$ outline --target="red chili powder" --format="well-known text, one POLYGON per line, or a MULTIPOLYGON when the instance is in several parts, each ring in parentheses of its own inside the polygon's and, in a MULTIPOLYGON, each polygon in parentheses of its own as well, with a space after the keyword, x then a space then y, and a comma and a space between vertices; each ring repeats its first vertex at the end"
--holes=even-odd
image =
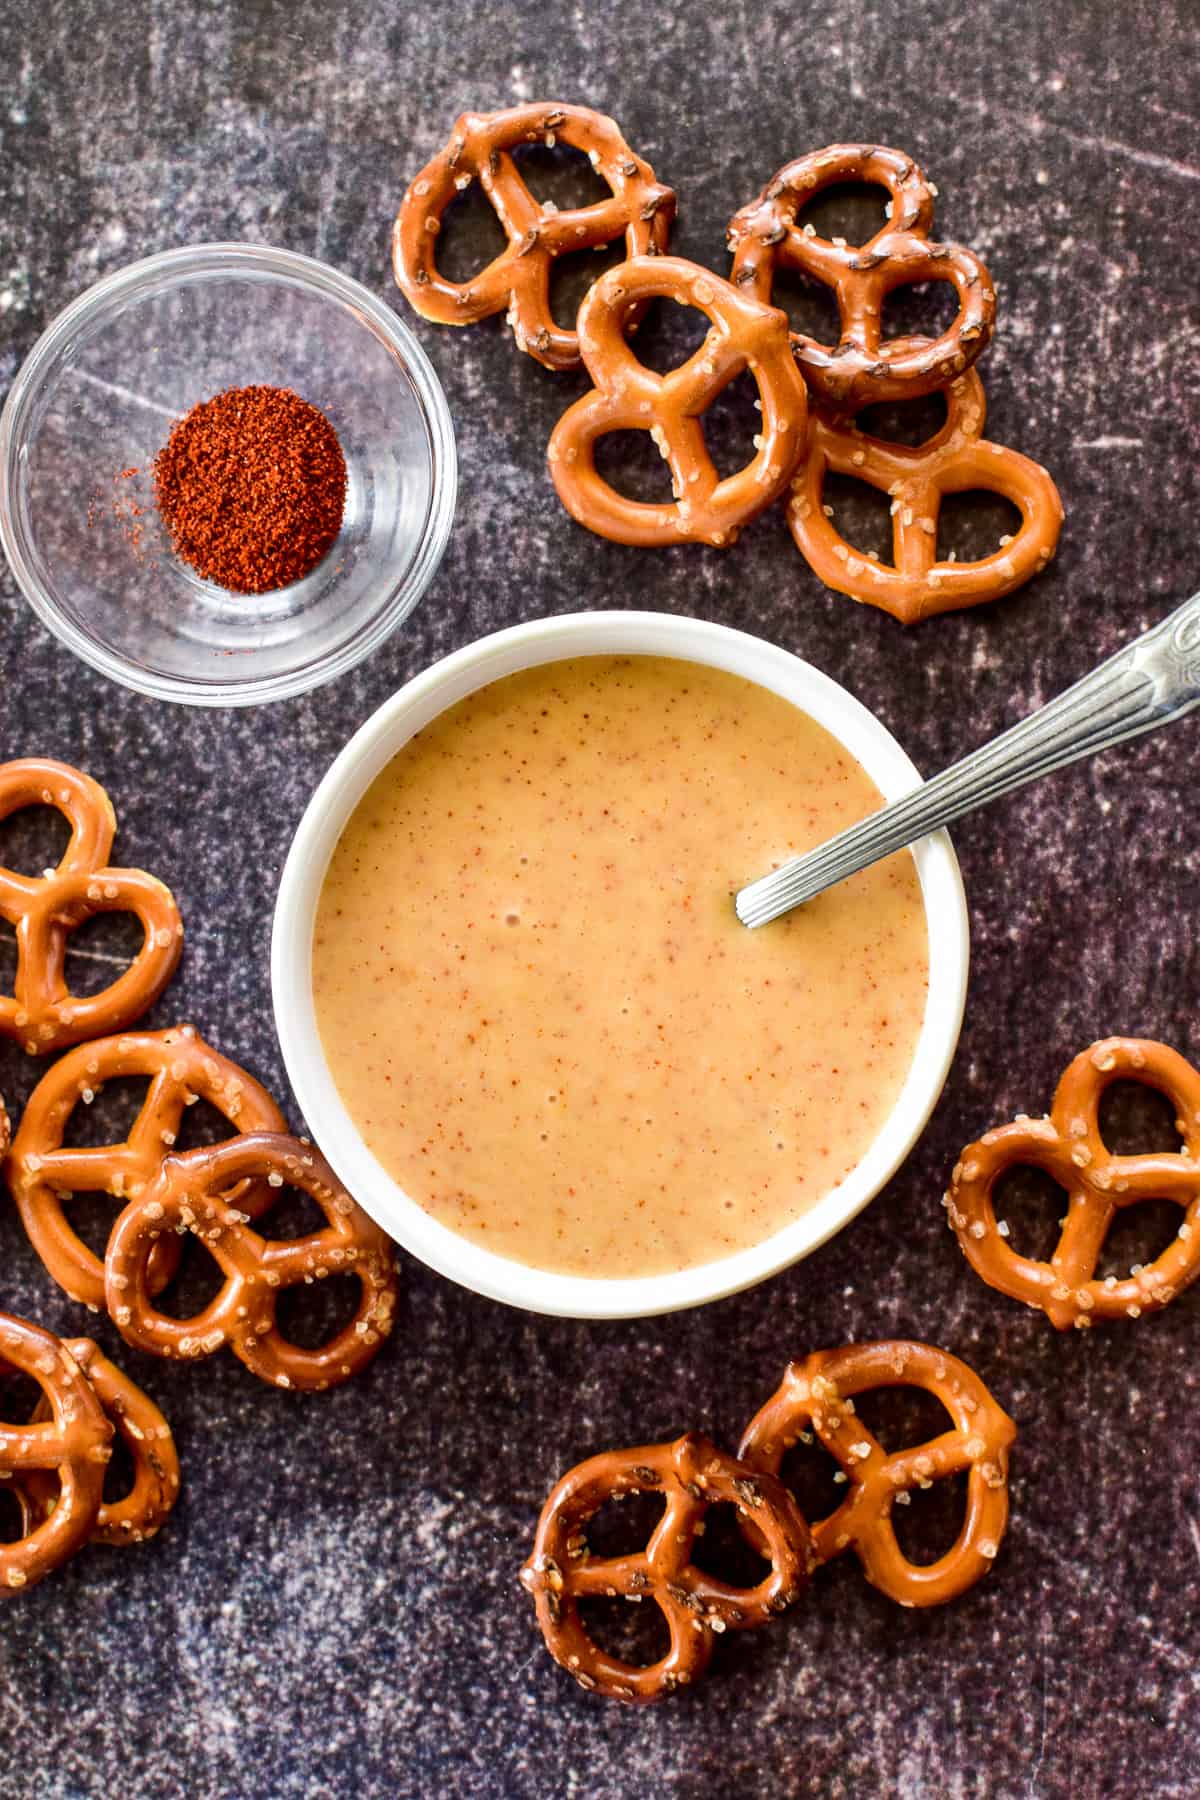
POLYGON ((323 413, 289 389, 258 385, 228 390, 197 406, 175 424, 154 462, 155 499, 177 555, 205 578, 237 593, 261 593, 284 587, 308 574, 332 547, 342 524, 346 490, 346 463, 335 431, 323 413))

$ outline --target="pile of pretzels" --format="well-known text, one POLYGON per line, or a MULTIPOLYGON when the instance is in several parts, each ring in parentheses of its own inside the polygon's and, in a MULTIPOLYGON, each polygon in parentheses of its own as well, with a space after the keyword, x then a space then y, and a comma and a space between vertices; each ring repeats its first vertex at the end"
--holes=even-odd
MULTIPOLYGON (((0 766, 0 821, 24 807, 50 806, 65 816, 72 834, 59 864, 35 877, 0 867, 0 915, 16 932, 17 966, 12 996, 0 996, 0 1032, 38 1057, 63 1050, 33 1091, 14 1134, 0 1101, 0 1159, 29 1241, 57 1286, 94 1313, 106 1312, 127 1344, 161 1358, 200 1360, 227 1346, 253 1373, 277 1387, 313 1392, 345 1382, 372 1361, 393 1327, 398 1275, 392 1243, 343 1188, 312 1144, 290 1135, 280 1107, 254 1077, 204 1042, 192 1025, 142 1032, 130 1027, 162 995, 180 958, 183 928, 173 895, 150 874, 109 866, 116 821, 107 794, 93 779, 59 762, 27 759, 0 766), (67 985, 66 954, 70 932, 104 910, 131 912, 143 927, 143 944, 129 968, 99 994, 78 997, 67 985), (287 1341, 276 1316, 283 1291, 343 1273, 355 1277, 359 1291, 355 1315, 326 1342, 310 1349, 287 1341), (145 1080, 145 1097, 123 1141, 80 1148, 70 1141, 72 1117, 118 1077, 145 1080), (198 1238, 225 1277, 217 1294, 197 1315, 180 1320, 156 1304, 177 1271, 187 1236, 198 1238), (100 1192, 121 1202, 103 1259, 94 1255, 72 1226, 68 1209, 73 1196, 100 1192), (324 1227, 300 1237, 266 1236, 269 1214, 287 1189, 307 1194, 324 1216, 324 1227), (225 1141, 185 1151, 176 1148, 186 1110, 203 1099, 230 1128, 225 1141)), ((26 1589, 89 1540, 136 1542, 157 1530, 179 1491, 179 1467, 168 1425, 159 1410, 87 1339, 61 1340, 38 1327, 0 1313, 0 1364, 32 1378, 42 1390, 33 1418, 0 1426, 0 1478, 10 1482, 24 1522, 21 1539, 0 1546, 0 1593, 26 1589), (105 1504, 102 1485, 115 1428, 133 1455, 134 1487, 120 1503, 105 1504)))
POLYGON ((179 1461, 170 1427, 158 1407, 87 1338, 64 1340, 36 1325, 0 1312, 0 1364, 35 1381, 41 1394, 29 1422, 0 1426, 0 1474, 21 1510, 21 1538, 0 1546, 0 1593, 11 1593, 30 1587, 92 1540, 118 1546, 142 1542, 155 1534, 174 1505, 180 1483, 179 1461), (128 1491, 118 1502, 105 1503, 103 1489, 115 1433, 121 1438, 130 1456, 134 1475, 128 1491))
POLYGON ((715 1636, 768 1623, 800 1599, 814 1570, 851 1548, 874 1585, 904 1607, 930 1607, 957 1597, 987 1573, 997 1556, 1008 1518, 1008 1453, 1017 1429, 977 1375, 958 1358, 923 1343, 891 1340, 822 1351, 788 1367, 780 1387, 747 1425, 736 1460, 693 1433, 667 1444, 596 1455, 564 1475, 547 1499, 521 1580, 535 1601, 539 1626, 552 1655, 584 1688, 609 1698, 644 1703, 656 1701, 703 1675, 712 1656, 715 1636), (956 1542, 936 1563, 916 1564, 903 1555, 892 1520, 893 1506, 910 1502, 912 1491, 966 1472, 967 1510, 956 1542), (602 1647, 590 1632, 579 1603, 604 1597, 654 1603, 664 1615, 671 1641, 665 1656, 646 1666, 619 1660, 602 1647), (888 1452, 856 1413, 855 1399, 872 1390, 903 1386, 924 1388, 947 1409, 949 1429, 930 1441, 888 1452), (698 1568, 691 1559, 710 1507, 732 1505, 740 1530, 769 1567, 754 1587, 737 1587, 698 1568), (661 1495, 664 1507, 643 1553, 617 1557, 593 1555, 587 1528, 604 1503, 635 1493, 661 1495), (780 1474, 787 1451, 815 1439, 834 1459, 847 1496, 830 1516, 810 1526, 780 1474))
POLYGON ((904 152, 869 144, 838 144, 789 162, 729 221, 730 278, 666 253, 677 197, 627 144, 614 120, 582 106, 533 102, 488 114, 466 113, 403 196, 392 234, 397 284, 420 315, 442 324, 465 325, 505 311, 518 347, 553 371, 585 367, 595 386, 557 422, 546 456, 564 507, 586 528, 625 545, 733 544, 743 526, 786 495, 788 524, 797 547, 824 585, 908 622, 1005 596, 1045 567, 1056 549, 1062 518, 1061 500, 1048 472, 1027 457, 983 438, 986 398, 974 365, 993 334, 996 298, 989 272, 973 251, 933 237, 935 188, 904 152), (437 241, 448 206, 478 182, 509 241, 505 250, 467 283, 449 282, 436 267, 437 241), (969 562, 938 554, 938 516, 943 495, 970 490, 997 492, 1018 508, 1021 525, 990 554, 969 562), (532 196, 515 155, 523 146, 560 143, 586 154, 611 194, 598 204, 564 209, 532 196), (706 445, 700 419, 722 390, 747 369, 757 386, 761 423, 750 462, 721 479, 706 445), (670 469, 673 499, 663 503, 636 501, 618 492, 596 467, 596 443, 609 432, 646 430, 670 469), (660 376, 637 359, 629 337, 652 300, 667 297, 706 315, 711 325, 701 346, 678 367, 660 376), (824 495, 828 471, 866 482, 890 496, 894 563, 856 547, 839 534, 824 495), (820 237, 804 212, 821 191, 850 182, 880 186, 888 195, 885 224, 863 245, 820 237), (936 338, 886 338, 882 316, 885 299, 897 288, 928 281, 950 283, 959 303, 953 323, 936 338), (832 289, 840 316, 840 341, 828 346, 793 330, 771 293, 779 269, 789 269, 832 289), (557 324, 550 307, 550 279, 555 258, 622 240, 629 259, 597 278, 583 298, 573 330, 557 324), (939 391, 946 395, 946 422, 916 448, 870 436, 856 428, 855 416, 874 404, 911 401, 939 391))
MULTIPOLYGON (((874 1586, 905 1607, 935 1606, 962 1594, 992 1568, 1006 1527, 1008 1454, 1017 1429, 974 1371, 948 1352, 911 1341, 885 1341, 820 1352, 788 1368, 781 1386, 745 1429, 736 1461, 695 1434, 669 1444, 595 1455, 561 1478, 543 1507, 532 1554, 520 1572, 551 1655, 587 1690, 623 1701, 652 1702, 697 1679, 710 1663, 716 1634, 765 1624, 802 1595, 810 1572, 851 1548, 874 1586), (907 1504, 912 1490, 967 1471, 967 1509, 955 1544, 935 1563, 915 1564, 903 1555, 891 1520, 894 1506, 907 1504), (950 1428, 932 1440, 887 1453, 855 1413, 855 1397, 886 1387, 922 1387, 945 1407, 950 1428), (671 1648, 656 1662, 640 1666, 615 1658, 592 1636, 580 1604, 600 1597, 652 1602, 666 1617, 671 1648), (690 1559, 709 1507, 733 1504, 741 1530, 770 1566, 754 1588, 736 1588, 698 1569, 690 1559), (640 1492, 662 1495, 665 1508, 642 1554, 613 1557, 593 1554, 588 1527, 606 1502, 640 1492), (810 1526, 781 1475, 788 1450, 815 1439, 836 1460, 847 1497, 831 1515, 810 1526)), ((992 1128, 961 1152, 942 1203, 968 1263, 990 1286, 1045 1313, 1057 1329, 1086 1331, 1099 1321, 1137 1320, 1165 1308, 1200 1276, 1200 1072, 1173 1048, 1151 1040, 1108 1037, 1076 1055, 1058 1084, 1051 1113, 992 1128), (1012 1246, 1008 1221, 997 1213, 1004 1176, 1029 1166, 1047 1172, 1065 1193, 1059 1240, 1048 1261, 1026 1256, 1012 1246), (1149 1087, 1170 1102, 1180 1143, 1178 1150, 1119 1155, 1105 1144, 1100 1117, 1103 1096, 1117 1082, 1149 1087), (1159 1254, 1122 1275, 1097 1273, 1108 1234, 1123 1209, 1150 1200, 1169 1200, 1181 1209, 1175 1233, 1159 1254)))

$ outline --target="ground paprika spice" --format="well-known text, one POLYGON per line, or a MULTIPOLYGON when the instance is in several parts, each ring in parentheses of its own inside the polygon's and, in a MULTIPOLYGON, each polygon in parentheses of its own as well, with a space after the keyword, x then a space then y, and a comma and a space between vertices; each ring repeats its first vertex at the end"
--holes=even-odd
POLYGON ((196 406, 174 425, 153 466, 156 502, 176 553, 203 577, 237 593, 258 594, 284 587, 306 576, 329 551, 342 525, 346 491, 346 462, 334 428, 322 412, 288 388, 258 385, 228 390, 196 406))

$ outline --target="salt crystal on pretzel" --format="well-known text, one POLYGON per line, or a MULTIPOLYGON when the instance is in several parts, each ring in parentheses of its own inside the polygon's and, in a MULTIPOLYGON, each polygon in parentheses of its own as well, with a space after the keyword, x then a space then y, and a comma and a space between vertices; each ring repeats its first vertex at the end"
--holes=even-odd
POLYGON ((737 212, 728 227, 733 283, 769 301, 777 265, 798 270, 834 290, 841 320, 837 346, 824 345, 802 334, 794 334, 795 355, 814 394, 841 411, 856 411, 873 403, 917 397, 946 386, 974 362, 990 340, 995 318, 995 290, 984 264, 959 244, 932 241, 933 189, 913 160, 898 150, 863 144, 838 144, 795 160, 777 172, 755 201, 737 212), (822 189, 849 181, 882 186, 889 194, 888 216, 883 227, 861 246, 824 238, 797 223, 799 214, 822 189), (949 282, 956 290, 959 311, 951 325, 936 339, 885 340, 881 316, 886 296, 899 287, 927 281, 949 282))
POLYGON ((0 1033, 17 1041, 29 1054, 42 1055, 119 1029, 142 1015, 163 992, 182 955, 183 928, 174 898, 165 885, 144 871, 113 868, 107 864, 117 823, 107 793, 96 781, 70 766, 45 759, 31 758, 0 765, 0 820, 25 807, 48 805, 64 815, 71 827, 71 839, 57 867, 36 878, 0 866, 0 916, 16 929, 17 967, 12 996, 0 995, 0 1033), (144 940, 130 967, 102 991, 85 997, 71 993, 64 976, 64 960, 69 934, 89 918, 104 912, 128 912, 140 919, 144 940))
POLYGON ((576 368, 580 359, 577 332, 558 324, 550 309, 550 271, 555 258, 567 253, 601 248, 623 236, 628 256, 665 251, 675 208, 675 193, 655 180, 653 169, 632 151, 613 120, 586 107, 541 101, 486 114, 464 113, 455 123, 450 140, 406 190, 393 230, 393 264, 396 281, 419 314, 444 325, 466 325, 505 311, 519 347, 552 370, 576 368), (467 283, 451 283, 436 268, 436 244, 444 212, 452 200, 475 180, 483 188, 509 241, 505 250, 467 283), (612 190, 609 198, 593 205, 561 209, 533 198, 511 153, 520 145, 561 142, 586 153, 596 171, 612 190))
POLYGON ((814 405, 809 416, 807 457, 794 482, 787 506, 788 523, 797 547, 824 585, 879 608, 907 624, 950 610, 986 603, 1014 591, 1046 567, 1056 551, 1063 515, 1059 491, 1045 469, 1020 453, 982 439, 987 403, 978 372, 972 369, 953 383, 946 396, 947 416, 939 431, 917 447, 883 440, 858 431, 851 420, 814 405), (937 531, 941 504, 945 494, 978 490, 999 493, 1022 514, 1018 530, 984 558, 965 561, 938 558, 937 531), (861 480, 891 497, 894 565, 879 562, 842 539, 825 506, 825 483, 829 472, 861 480))
POLYGON ((1017 1429, 977 1375, 955 1356, 920 1342, 889 1340, 818 1352, 788 1367, 781 1386, 746 1428, 738 1456, 755 1469, 777 1475, 787 1452, 810 1429, 839 1464, 848 1492, 840 1507, 812 1528, 818 1564, 852 1548, 872 1584, 905 1607, 928 1607, 955 1598, 986 1574, 994 1562, 1008 1520, 1007 1457, 1017 1429), (913 1489, 967 1471, 967 1512, 954 1546, 933 1564, 915 1564, 903 1555, 892 1522, 892 1507, 913 1489), (897 1386, 921 1387, 938 1397, 950 1417, 951 1429, 931 1441, 888 1453, 856 1413, 853 1400, 866 1391, 897 1386))
MULTIPOLYGON (((287 1123, 273 1098, 250 1074, 209 1046, 188 1023, 158 1032, 128 1032, 79 1046, 52 1065, 29 1098, 4 1170, 27 1234, 48 1272, 72 1298, 97 1310, 104 1307, 104 1266, 72 1228, 63 1203, 76 1193, 105 1193, 128 1201, 151 1181, 176 1142, 187 1107, 202 1099, 229 1122, 232 1135, 246 1130, 285 1132, 287 1123), (124 1141, 83 1147, 63 1144, 76 1104, 90 1104, 107 1080, 146 1078, 147 1093, 124 1141)), ((148 1277, 152 1294, 160 1292, 179 1264, 180 1244, 174 1237, 161 1239, 152 1257, 148 1277)), ((272 1202, 268 1184, 259 1180, 225 1196, 228 1202, 256 1217, 272 1202)))
POLYGON ((805 1588, 813 1562, 809 1528, 785 1488, 772 1475, 758 1475, 695 1433, 672 1442, 597 1455, 571 1469, 550 1493, 540 1517, 533 1550, 519 1577, 535 1601, 539 1625, 552 1656, 584 1689, 630 1702, 653 1702, 701 1677, 711 1658, 715 1634, 762 1625, 794 1603, 805 1588), (642 1667, 609 1655, 588 1633, 578 1605, 585 1597, 617 1596, 658 1605, 670 1633, 670 1649, 657 1662, 642 1667), (755 1521, 770 1571, 754 1588, 737 1588, 699 1569, 690 1559, 708 1509, 727 1502, 755 1521), (663 1495, 666 1507, 643 1552, 604 1558, 591 1556, 586 1539, 587 1522, 609 1500, 637 1492, 663 1495))
POLYGON ((104 1269, 107 1310, 128 1343, 162 1357, 193 1359, 211 1355, 227 1344, 253 1373, 280 1387, 313 1390, 337 1385, 367 1366, 393 1328, 397 1286, 396 1261, 390 1240, 342 1188, 326 1161, 308 1144, 284 1135, 259 1131, 214 1146, 167 1157, 153 1180, 124 1209, 113 1230, 104 1269), (168 1232, 196 1234, 227 1277, 219 1292, 199 1314, 181 1321, 154 1308, 149 1266, 156 1246, 168 1232), (341 1273, 354 1275, 362 1290, 354 1318, 323 1346, 305 1349, 287 1341, 276 1322, 277 1301, 281 1290, 341 1273), (328 1221, 324 1229, 296 1239, 270 1240, 251 1228, 244 1214, 224 1198, 241 1183, 252 1180, 296 1187, 316 1202, 328 1221))
POLYGON ((1097 1042, 1076 1056, 1060 1080, 1049 1117, 1043 1120, 1022 1119, 989 1131, 962 1152, 943 1203, 967 1261, 990 1286, 1045 1312, 1057 1329, 1089 1329, 1096 1320, 1136 1319, 1164 1308, 1200 1275, 1200 1073, 1174 1049, 1150 1040, 1111 1038, 1097 1042), (1009 1244, 1006 1222, 996 1218, 993 1194, 1003 1174, 1021 1165, 1043 1169, 1066 1191, 1067 1201, 1059 1241, 1048 1263, 1021 1255, 1009 1244), (1137 1082, 1162 1092, 1173 1106, 1183 1148, 1177 1153, 1116 1155, 1105 1145, 1099 1123, 1099 1106, 1106 1088, 1116 1081, 1137 1082), (1184 1211, 1175 1237, 1154 1260, 1120 1278, 1096 1274, 1106 1237, 1121 1209, 1150 1200, 1172 1201, 1184 1211))
POLYGON ((692 540, 725 547, 786 489, 805 450, 806 387, 789 349, 787 316, 697 265, 676 257, 640 258, 613 268, 594 285, 578 312, 579 343, 594 388, 561 416, 546 452, 556 490, 571 515, 585 527, 617 542, 655 547, 692 540), (712 325, 702 344, 683 364, 662 376, 640 362, 626 337, 630 309, 655 297, 668 297, 706 314, 712 325), (746 368, 757 384, 763 421, 750 463, 721 479, 707 449, 699 419, 718 394, 746 368), (594 448, 601 437, 618 430, 647 430, 670 469, 675 500, 653 504, 626 499, 599 475, 594 448))

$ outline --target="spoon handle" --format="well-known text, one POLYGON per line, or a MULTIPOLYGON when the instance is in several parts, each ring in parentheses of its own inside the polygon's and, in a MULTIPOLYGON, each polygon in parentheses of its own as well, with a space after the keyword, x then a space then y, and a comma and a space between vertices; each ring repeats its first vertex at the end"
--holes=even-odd
POLYGON ((742 889, 736 896, 736 913, 743 924, 754 928, 811 899, 844 878, 1031 780, 1183 716, 1200 702, 1200 593, 1043 707, 924 784, 815 849, 742 889))

